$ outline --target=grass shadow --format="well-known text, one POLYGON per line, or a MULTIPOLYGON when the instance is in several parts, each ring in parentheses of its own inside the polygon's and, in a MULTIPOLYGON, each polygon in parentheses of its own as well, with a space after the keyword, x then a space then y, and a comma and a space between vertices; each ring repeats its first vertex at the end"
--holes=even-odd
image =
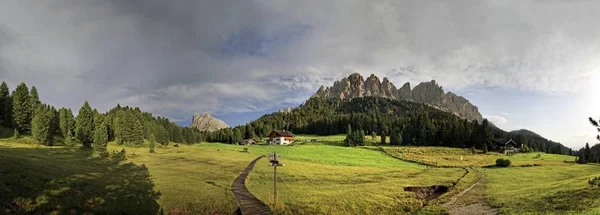
POLYGON ((76 148, 10 148, 0 147, 0 214, 7 214, 157 214, 160 208, 157 202, 161 194, 153 190, 154 186, 147 168, 143 165, 139 166, 134 164, 104 159, 87 157, 90 152, 76 148))

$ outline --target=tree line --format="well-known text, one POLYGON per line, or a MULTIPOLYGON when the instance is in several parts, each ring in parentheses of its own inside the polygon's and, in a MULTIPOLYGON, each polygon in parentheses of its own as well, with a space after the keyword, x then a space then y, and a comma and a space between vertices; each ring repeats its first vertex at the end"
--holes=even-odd
POLYGON ((550 153, 563 154, 568 154, 569 149, 561 144, 537 136, 506 132, 494 126, 485 119, 481 122, 473 121, 468 121, 455 115, 424 104, 378 97, 371 97, 355 98, 350 100, 313 97, 290 112, 278 112, 265 115, 245 125, 220 130, 206 133, 206 141, 233 143, 238 142, 245 138, 264 137, 274 129, 286 130, 302 134, 328 135, 345 134, 349 136, 350 145, 358 145, 363 144, 356 138, 360 133, 367 134, 376 133, 390 138, 390 143, 385 143, 386 138, 382 138, 382 144, 421 146, 437 146, 458 147, 483 149, 487 148, 491 150, 497 147, 496 139, 507 140, 511 138, 519 144, 524 144, 528 149, 550 153), (347 131, 349 126, 352 131, 347 131))
MULTIPOLYGON (((600 163, 600 144, 594 144, 591 148, 588 142, 586 145, 573 154, 577 156, 577 158, 576 162, 581 164, 592 163, 600 163)), ((597 121, 590 117, 589 121, 600 133, 600 120, 597 121)), ((596 135, 596 139, 600 141, 600 135, 596 135)))
POLYGON ((153 140, 151 144, 155 142, 166 145, 170 142, 181 143, 197 143, 203 140, 201 132, 196 129, 179 126, 165 118, 153 115, 147 112, 143 112, 137 107, 133 108, 128 106, 122 107, 119 104, 105 113, 101 113, 91 107, 86 100, 75 117, 71 109, 62 107, 58 110, 52 106, 41 102, 37 89, 33 85, 30 90, 25 83, 20 83, 11 94, 6 83, 2 82, 0 86, 0 126, 14 129, 14 136, 18 137, 23 134, 30 134, 36 142, 50 146, 55 144, 55 136, 62 137, 66 144, 80 143, 82 147, 96 149, 104 154, 107 142, 114 141, 118 144, 142 145, 145 140, 153 140))

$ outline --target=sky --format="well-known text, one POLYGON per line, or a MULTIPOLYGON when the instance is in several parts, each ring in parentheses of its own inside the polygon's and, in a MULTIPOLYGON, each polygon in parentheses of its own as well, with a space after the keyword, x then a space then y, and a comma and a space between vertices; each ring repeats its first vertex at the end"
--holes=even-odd
POLYGON ((188 125, 194 112, 208 112, 233 125, 243 124, 264 114, 301 104, 323 85, 328 86, 354 72, 388 78, 398 87, 408 81, 413 85, 434 79, 447 90, 463 96, 477 106, 482 114, 504 130, 529 129, 547 138, 578 149, 588 142, 595 143, 596 130, 586 121, 588 117, 600 118, 600 29, 596 26, 600 17, 600 2, 591 0, 565 1, 493 1, 377 1, 334 0, 317 1, 248 0, 244 1, 217 0, 211 1, 112 0, 59 0, 45 1, 23 0, 0 0, 0 80, 6 81, 12 89, 21 82, 36 86, 43 101, 54 106, 72 108, 76 112, 85 100, 100 111, 106 111, 117 104, 135 106, 159 116, 167 117, 181 125, 188 125))

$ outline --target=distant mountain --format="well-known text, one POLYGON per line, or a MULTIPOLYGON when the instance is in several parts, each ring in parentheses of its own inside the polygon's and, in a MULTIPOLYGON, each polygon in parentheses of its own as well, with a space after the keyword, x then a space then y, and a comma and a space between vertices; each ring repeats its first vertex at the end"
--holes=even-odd
POLYGON ((519 129, 521 130, 516 130, 510 131, 510 133, 515 134, 519 134, 531 136, 543 138, 542 136, 532 131, 525 129, 519 129))
POLYGON ((191 128, 195 128, 201 131, 215 131, 223 128, 227 128, 229 127, 226 123, 219 119, 214 117, 208 113, 206 113, 206 112, 202 114, 194 113, 192 121, 190 125, 191 128))
POLYGON ((466 99, 451 92, 444 93, 443 88, 434 81, 420 83, 411 90, 410 83, 405 83, 401 88, 397 88, 385 77, 382 82, 376 75, 369 76, 366 80, 358 73, 354 73, 347 77, 335 82, 332 87, 327 87, 321 86, 313 97, 328 98, 349 99, 372 96, 379 97, 423 103, 437 108, 443 111, 453 113, 460 117, 471 121, 476 120, 480 122, 484 119, 476 106, 472 104, 466 99))

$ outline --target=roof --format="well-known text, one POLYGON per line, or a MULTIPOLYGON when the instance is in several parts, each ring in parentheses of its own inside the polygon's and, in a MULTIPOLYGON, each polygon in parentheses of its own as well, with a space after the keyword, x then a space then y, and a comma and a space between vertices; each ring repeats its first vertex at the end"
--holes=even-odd
POLYGON ((520 145, 511 139, 508 140, 504 139, 493 139, 494 142, 499 146, 506 146, 511 145, 515 147, 520 147, 520 145))
POLYGON ((278 136, 291 137, 295 136, 292 132, 283 130, 273 130, 272 133, 274 133, 278 136))

